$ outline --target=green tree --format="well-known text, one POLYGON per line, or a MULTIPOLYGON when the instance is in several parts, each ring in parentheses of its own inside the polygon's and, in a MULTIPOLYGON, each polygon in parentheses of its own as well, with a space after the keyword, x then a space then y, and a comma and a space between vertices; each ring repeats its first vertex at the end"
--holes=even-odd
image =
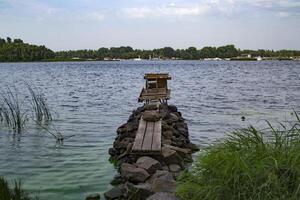
POLYGON ((12 41, 10 37, 7 37, 7 43, 11 43, 12 41))

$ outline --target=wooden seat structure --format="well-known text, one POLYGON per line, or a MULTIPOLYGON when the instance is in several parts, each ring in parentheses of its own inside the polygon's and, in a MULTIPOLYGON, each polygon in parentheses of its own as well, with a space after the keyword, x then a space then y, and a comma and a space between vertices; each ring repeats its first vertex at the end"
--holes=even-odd
MULTIPOLYGON (((141 154, 160 154, 161 150, 161 139, 162 119, 155 122, 149 122, 144 120, 142 114, 139 124, 132 150, 132 153, 141 154)), ((157 106, 157 109, 153 112, 159 112, 159 105, 164 102, 167 103, 167 101, 170 97, 170 91, 167 87, 167 80, 170 80, 172 78, 167 74, 145 74, 144 78, 146 79, 146 87, 142 89, 142 91, 138 100, 140 102, 144 101, 148 104, 152 104, 157 106)))
POLYGON ((168 101, 166 100, 170 99, 170 89, 168 89, 167 84, 167 80, 171 80, 171 77, 166 73, 161 73, 157 74, 151 73, 147 73, 149 74, 145 74, 144 79, 146 80, 145 85, 145 86, 142 90, 138 99, 139 102, 143 102, 144 101, 147 103, 151 101, 152 100, 158 100, 161 102, 168 101))

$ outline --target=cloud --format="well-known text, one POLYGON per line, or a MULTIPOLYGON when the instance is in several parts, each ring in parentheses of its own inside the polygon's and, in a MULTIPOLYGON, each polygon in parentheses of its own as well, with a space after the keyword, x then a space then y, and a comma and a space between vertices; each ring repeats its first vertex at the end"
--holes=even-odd
POLYGON ((179 6, 174 3, 169 4, 161 6, 151 7, 147 6, 126 8, 122 9, 122 13, 126 16, 130 18, 154 18, 170 16, 171 17, 178 17, 193 16, 202 15, 208 12, 210 8, 208 6, 204 5, 193 5, 179 6))
POLYGON ((91 12, 93 13, 89 13, 87 14, 87 18, 90 18, 92 20, 101 21, 105 19, 105 15, 99 12, 91 12))
POLYGON ((275 16, 281 13, 279 15, 287 17, 294 15, 298 15, 300 12, 300 1, 292 0, 189 0, 187 1, 176 1, 176 3, 163 4, 159 4, 151 3, 155 5, 153 6, 149 1, 143 1, 137 6, 121 8, 121 13, 125 16, 131 18, 152 18, 175 17, 182 17, 180 18, 195 16, 202 16, 206 15, 217 16, 225 16, 238 17, 251 13, 265 14, 266 12, 271 13, 275 16))
POLYGON ((279 11, 278 16, 284 18, 285 17, 289 17, 290 15, 290 13, 286 12, 280 12, 279 11))

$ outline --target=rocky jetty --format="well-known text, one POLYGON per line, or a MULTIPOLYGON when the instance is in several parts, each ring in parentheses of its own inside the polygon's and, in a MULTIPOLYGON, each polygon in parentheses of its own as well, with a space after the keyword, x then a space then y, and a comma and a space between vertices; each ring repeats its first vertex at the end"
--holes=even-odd
POLYGON ((117 130, 117 136, 113 144, 113 147, 108 150, 111 156, 111 160, 118 168, 119 173, 111 183, 115 187, 103 194, 107 200, 120 199, 166 199, 177 199, 174 195, 176 184, 176 178, 182 170, 186 168, 188 164, 192 162, 192 153, 198 150, 197 146, 190 142, 189 137, 188 127, 182 115, 174 105, 161 104, 159 107, 159 115, 148 115, 149 111, 157 109, 156 105, 149 105, 147 104, 133 111, 126 123, 120 126, 117 130), (139 121, 142 115, 144 120, 155 121, 162 118, 162 146, 161 153, 156 155, 134 154, 131 151, 139 125, 139 121))

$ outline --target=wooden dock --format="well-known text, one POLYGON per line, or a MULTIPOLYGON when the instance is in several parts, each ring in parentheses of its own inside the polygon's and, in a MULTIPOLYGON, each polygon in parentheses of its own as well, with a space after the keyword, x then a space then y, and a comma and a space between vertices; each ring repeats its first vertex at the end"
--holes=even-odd
MULTIPOLYGON (((162 121, 161 117, 158 121, 153 122, 144 120, 142 115, 139 124, 139 125, 131 152, 138 154, 161 154, 161 137, 162 121)), ((157 107, 152 111, 159 113, 159 106, 162 102, 167 103, 167 100, 170 99, 170 90, 167 86, 167 80, 171 80, 171 77, 166 73, 159 73, 155 74, 151 73, 152 74, 145 74, 144 78, 146 81, 145 86, 142 90, 138 99, 139 102, 144 102, 147 104, 153 104, 157 107)))
POLYGON ((160 119, 159 121, 153 122, 148 122, 142 119, 141 117, 139 124, 138 130, 135 139, 132 150, 132 154, 133 153, 159 154, 161 150, 161 128, 162 120, 160 119))

